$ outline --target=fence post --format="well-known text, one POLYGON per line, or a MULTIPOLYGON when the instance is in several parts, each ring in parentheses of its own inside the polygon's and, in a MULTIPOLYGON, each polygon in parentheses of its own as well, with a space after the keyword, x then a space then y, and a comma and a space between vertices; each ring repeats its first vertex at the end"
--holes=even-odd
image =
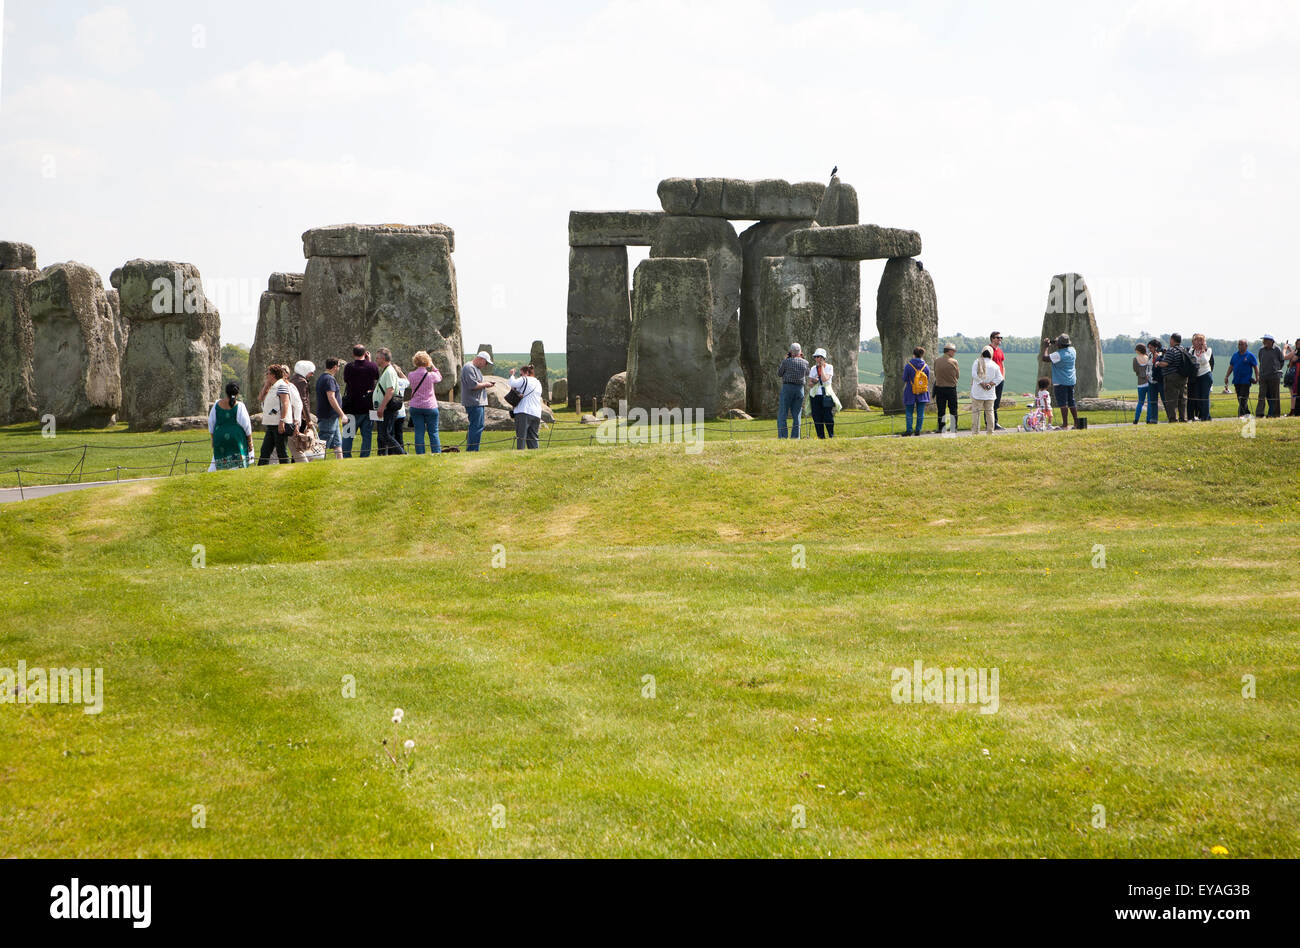
POLYGON ((181 440, 178 441, 171 465, 168 476, 172 476, 174 472, 174 467, 180 452, 181 448, 185 441, 181 440))
POLYGON ((23 490, 23 486, 21 480, 21 469, 16 469, 15 472, 17 476, 18 482, 18 486, 20 493, 20 500, 24 500, 25 496, 23 490))

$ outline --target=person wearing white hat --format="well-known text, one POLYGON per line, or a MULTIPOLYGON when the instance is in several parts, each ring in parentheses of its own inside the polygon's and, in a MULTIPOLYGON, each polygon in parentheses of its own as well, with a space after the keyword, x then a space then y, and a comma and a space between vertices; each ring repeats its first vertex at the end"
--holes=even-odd
POLYGON ((813 355, 813 363, 809 370, 807 382, 809 389, 809 403, 817 438, 822 439, 834 437, 834 416, 835 408, 832 384, 834 373, 833 366, 827 361, 828 355, 824 348, 817 348, 813 355))
POLYGON ((461 402, 466 409, 468 420, 468 429, 466 439, 466 451, 479 451, 485 420, 485 413, 488 401, 487 390, 491 387, 491 383, 484 381, 483 368, 494 364, 490 353, 485 350, 480 352, 461 368, 461 402))

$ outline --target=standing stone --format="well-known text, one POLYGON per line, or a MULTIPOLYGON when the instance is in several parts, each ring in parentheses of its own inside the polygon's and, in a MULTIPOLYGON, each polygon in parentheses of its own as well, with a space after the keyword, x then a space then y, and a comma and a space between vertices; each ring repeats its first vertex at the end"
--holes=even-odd
POLYGON ((296 282, 301 286, 298 358, 308 358, 320 367, 328 356, 349 359, 352 346, 359 343, 375 349, 387 346, 398 364, 409 365, 412 354, 421 349, 427 350, 444 378, 435 388, 440 397, 450 394, 457 383, 463 352, 453 259, 454 233, 448 225, 344 225, 310 229, 302 235, 307 264, 300 283, 289 275, 268 291, 291 293, 296 282))
POLYGON ((924 346, 926 363, 933 365, 938 350, 938 324, 936 295, 932 278, 919 261, 912 258, 892 258, 886 264, 878 290, 876 320, 882 351, 883 383, 883 409, 888 412, 903 411, 902 375, 905 364, 916 346, 924 346))
POLYGON ((715 417, 718 397, 712 334, 714 296, 710 283, 710 267, 704 259, 653 257, 640 262, 634 276, 632 329, 627 356, 627 390, 630 407, 700 409, 706 417, 715 417))
POLYGON ((761 406, 760 391, 762 387, 761 376, 764 372, 774 376, 778 363, 765 365, 759 343, 760 293, 766 265, 765 258, 785 256, 787 234, 812 226, 812 220, 790 221, 759 221, 740 234, 743 263, 740 318, 741 338, 741 362, 746 380, 746 410, 753 415, 768 414, 761 406))
POLYGON ((131 324, 127 347, 122 363, 122 409, 132 429, 157 429, 166 418, 205 415, 222 393, 222 378, 219 312, 205 296, 197 267, 190 263, 136 259, 122 266, 120 284, 122 316, 131 324))
POLYGON ((832 177, 819 205, 815 220, 816 224, 823 227, 849 225, 859 224, 859 206, 856 191, 851 185, 843 184, 837 175, 832 177))
POLYGON ((740 360, 742 346, 739 314, 743 268, 742 248, 734 227, 725 219, 709 217, 667 216, 660 225, 657 240, 651 249, 650 258, 697 258, 707 261, 711 291, 712 346, 715 362, 718 403, 713 410, 720 415, 733 408, 744 408, 746 403, 746 383, 740 360))
POLYGON ((758 364, 755 414, 775 415, 778 405, 780 382, 776 372, 792 341, 800 343, 808 360, 817 347, 826 348, 835 373, 833 387, 843 406, 851 407, 857 394, 857 358, 861 335, 860 300, 860 275, 857 265, 830 258, 778 256, 765 258, 761 273, 756 339, 758 364))
POLYGON ((628 348, 631 332, 631 314, 628 290, 628 255, 626 246, 605 247, 571 247, 569 255, 569 270, 566 345, 569 396, 587 400, 602 397, 607 380, 614 374, 628 368, 628 348))
POLYGON ((542 340, 537 340, 532 343, 529 362, 534 366, 535 375, 540 383, 544 402, 549 402, 550 395, 549 379, 544 346, 542 340))
POLYGON ((1090 294, 1083 277, 1074 273, 1054 275, 1049 292, 1049 298, 1044 318, 1041 337, 1054 339, 1062 333, 1068 334, 1076 351, 1076 398, 1096 398, 1102 388, 1104 367, 1101 341, 1090 294))
MULTIPOLYGON (((247 388, 243 391, 245 398, 254 400, 263 382, 267 366, 276 363, 292 365, 301 357, 300 336, 302 275, 274 273, 268 281, 268 290, 261 294, 257 324, 254 341, 249 351, 247 388)), ((346 360, 350 355, 350 351, 343 351, 336 357, 346 360)), ((323 371, 325 365, 317 362, 317 372, 323 371)))
POLYGON ((33 366, 33 330, 30 315, 30 287, 41 275, 36 269, 7 269, 0 269, 0 424, 10 424, 36 419, 36 401, 32 378, 33 366))
POLYGON ((36 270, 36 256, 34 247, 29 244, 11 241, 0 241, 0 270, 36 270))
POLYGON ((551 404, 560 405, 567 405, 568 401, 568 386, 566 378, 560 378, 553 383, 550 394, 551 404))
POLYGON ((448 395, 457 383, 463 356, 463 348, 455 273, 449 237, 434 233, 394 233, 372 237, 368 258, 367 324, 365 337, 374 346, 389 347, 398 365, 409 367, 415 351, 426 350, 443 378, 434 388, 439 396, 448 395))
POLYGON ((53 414, 57 424, 73 427, 105 427, 113 424, 122 405, 122 384, 113 315, 101 278, 91 267, 71 262, 46 267, 29 286, 30 314, 32 330, 32 385, 37 415, 53 414))

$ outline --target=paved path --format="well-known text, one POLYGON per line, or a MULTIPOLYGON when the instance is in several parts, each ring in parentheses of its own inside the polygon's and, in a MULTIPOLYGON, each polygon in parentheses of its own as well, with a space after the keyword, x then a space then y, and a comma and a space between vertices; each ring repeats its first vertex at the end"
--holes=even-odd
POLYGON ((141 481, 159 479, 158 477, 148 477, 144 478, 132 478, 121 481, 101 481, 47 485, 27 486, 20 488, 0 488, 0 503, 8 503, 34 499, 88 488, 108 486, 124 483, 135 483, 141 481))

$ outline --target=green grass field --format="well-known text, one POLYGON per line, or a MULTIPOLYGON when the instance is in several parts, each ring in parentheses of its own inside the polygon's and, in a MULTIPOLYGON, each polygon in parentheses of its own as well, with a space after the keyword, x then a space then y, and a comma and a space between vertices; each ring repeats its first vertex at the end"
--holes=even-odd
POLYGON ((1233 856, 1300 856, 1300 607, 1294 522, 1300 422, 1282 418, 1243 438, 1234 424, 1102 430, 1038 437, 719 442, 692 456, 677 446, 374 459, 139 482, 0 507, 0 667, 103 667, 103 713, 57 704, 1 705, 0 856, 1194 856, 1221 845, 1233 856), (891 701, 892 669, 924 665, 999 669, 999 709, 891 701))

